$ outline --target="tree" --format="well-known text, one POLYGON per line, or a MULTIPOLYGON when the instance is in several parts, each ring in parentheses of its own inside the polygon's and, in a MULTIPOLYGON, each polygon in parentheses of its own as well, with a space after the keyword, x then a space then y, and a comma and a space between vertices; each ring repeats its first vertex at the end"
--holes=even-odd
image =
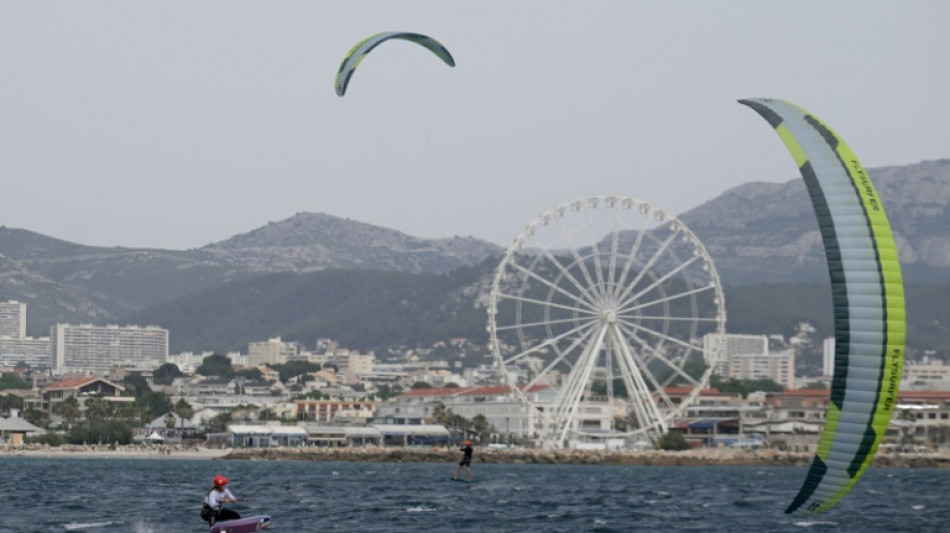
POLYGON ((123 378, 122 382, 127 388, 133 392, 135 397, 138 398, 152 390, 145 378, 138 372, 130 372, 123 378))
POLYGON ((184 398, 180 398, 175 404, 173 410, 178 416, 185 419, 189 419, 194 416, 194 409, 184 398))
POLYGON ((206 420, 203 424, 204 433, 221 433, 227 431, 227 426, 231 420, 231 412, 224 412, 206 420))
POLYGON ((686 440, 682 433, 678 431, 671 431, 662 437, 659 442, 660 449, 673 451, 688 450, 692 448, 686 440))
POLYGON ((231 362, 225 355, 218 354, 214 354, 205 358, 200 366, 196 369, 196 373, 206 376, 233 377, 234 371, 231 362))
POLYGON ((132 440, 132 431, 130 427, 121 421, 110 420, 93 423, 78 425, 71 429, 68 435, 69 442, 74 444, 95 443, 101 444, 106 443, 130 444, 132 440))
POLYGON ((250 381, 256 381, 261 379, 263 375, 259 368, 246 368, 239 371, 236 371, 234 375, 238 377, 242 377, 250 381))
POLYGON ((153 379, 155 383, 162 385, 170 385, 176 377, 183 377, 184 375, 175 363, 165 363, 157 368, 153 373, 153 379))
POLYGON ((22 418, 28 422, 37 426, 41 425, 45 417, 44 413, 36 408, 31 407, 25 411, 22 418))
POLYGON ((487 418, 482 414, 478 414, 473 417, 472 422, 472 429, 481 435, 487 435, 493 432, 493 427, 488 422, 487 418))
POLYGON ((136 405, 139 410, 141 418, 141 422, 145 423, 151 421, 154 417, 159 416, 172 410, 171 402, 168 396, 164 393, 151 391, 136 400, 136 405))
POLYGON ((429 389, 433 388, 431 384, 425 382, 419 381, 417 381, 411 385, 411 389, 415 390, 416 389, 429 389))
POLYGON ((0 390, 13 389, 29 389, 30 385, 24 381, 18 376, 12 373, 0 374, 0 390))
POLYGON ((96 395, 87 398, 84 404, 85 406, 85 418, 91 423, 95 423, 103 421, 112 416, 113 410, 112 405, 108 402, 100 395, 96 395))
POLYGON ((272 365, 273 369, 279 371, 279 378, 282 383, 287 383, 292 377, 304 375, 321 370, 321 365, 302 360, 293 360, 281 365, 272 365))
POLYGON ((18 396, 11 394, 0 396, 0 412, 6 412, 12 409, 16 409, 20 410, 23 406, 23 399, 18 396))
POLYGON ((53 409, 53 413, 62 417, 64 422, 64 429, 68 430, 81 415, 81 409, 78 400, 74 397, 70 397, 54 405, 53 409))

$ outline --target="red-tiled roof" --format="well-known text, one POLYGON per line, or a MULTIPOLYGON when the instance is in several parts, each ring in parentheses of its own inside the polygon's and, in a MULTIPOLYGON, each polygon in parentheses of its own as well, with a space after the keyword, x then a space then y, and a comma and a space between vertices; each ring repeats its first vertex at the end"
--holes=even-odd
MULTIPOLYGON (((665 387, 663 390, 669 395, 680 395, 678 394, 686 395, 692 392, 694 388, 688 387, 665 387)), ((699 394, 704 396, 713 395, 723 394, 728 395, 732 395, 729 393, 721 393, 718 389, 714 388, 709 388, 705 389, 701 389, 699 394)))
MULTIPOLYGON (((399 396, 403 397, 449 396, 493 395, 500 395, 507 394, 511 389, 507 386, 489 386, 487 387, 460 387, 438 388, 420 388, 405 392, 399 396)), ((527 392, 534 392, 548 388, 548 385, 534 385, 527 392)))
POLYGON ((819 398, 830 397, 830 389, 786 389, 781 394, 781 396, 796 397, 804 397, 819 398))
POLYGON ((93 383, 97 381, 101 381, 121 389, 122 387, 105 380, 104 378, 92 376, 93 377, 88 377, 72 378, 53 383, 46 387, 45 390, 65 390, 78 389, 86 385, 93 383))

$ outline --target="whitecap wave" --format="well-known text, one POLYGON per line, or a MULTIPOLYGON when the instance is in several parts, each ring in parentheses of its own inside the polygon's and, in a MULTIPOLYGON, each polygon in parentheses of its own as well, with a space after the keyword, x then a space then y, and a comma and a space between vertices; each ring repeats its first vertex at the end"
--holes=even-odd
POLYGON ((104 522, 77 523, 69 523, 64 525, 65 530, 72 530, 94 528, 99 528, 111 525, 114 523, 110 521, 104 522))
POLYGON ((799 522, 794 522, 794 525, 800 527, 830 526, 837 526, 838 524, 837 522, 827 521, 801 521, 799 522))
POLYGON ((419 507, 413 507, 406 509, 406 512, 433 512, 437 510, 434 508, 427 507, 421 506, 417 506, 419 507))

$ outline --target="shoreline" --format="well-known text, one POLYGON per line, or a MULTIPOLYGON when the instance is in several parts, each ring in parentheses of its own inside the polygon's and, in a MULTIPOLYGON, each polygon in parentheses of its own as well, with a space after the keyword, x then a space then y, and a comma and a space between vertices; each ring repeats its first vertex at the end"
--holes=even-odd
MULTIPOLYGON (((0 447, 0 457, 151 459, 314 461, 434 463, 456 462, 459 452, 453 448, 386 448, 372 447, 350 448, 308 448, 226 449, 170 446, 145 448, 138 446, 77 446, 43 447, 0 447)), ((675 452, 659 450, 635 451, 547 450, 527 449, 498 449, 476 448, 474 462, 486 464, 537 464, 679 466, 763 466, 808 467, 813 459, 813 452, 793 452, 774 450, 699 449, 675 452)), ((950 468, 950 453, 889 453, 879 452, 872 463, 872 467, 909 468, 950 468)))

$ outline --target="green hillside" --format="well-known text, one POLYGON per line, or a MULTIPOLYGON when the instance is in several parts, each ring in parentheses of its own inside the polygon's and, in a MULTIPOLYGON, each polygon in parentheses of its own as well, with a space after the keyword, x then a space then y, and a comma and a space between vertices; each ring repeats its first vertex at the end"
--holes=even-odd
MULTIPOLYGON (((249 342, 278 337, 312 346, 318 337, 330 337, 347 347, 384 353, 386 348, 396 346, 430 346, 437 341, 461 336, 481 345, 487 341, 485 308, 476 304, 476 297, 487 292, 496 260, 488 260, 479 265, 458 269, 443 275, 372 271, 330 270, 304 274, 272 274, 229 283, 216 288, 150 308, 124 318, 120 323, 163 326, 171 331, 171 352, 210 350, 246 350, 249 342)), ((811 323, 817 330, 816 338, 833 336, 830 288, 823 284, 760 284, 725 287, 728 332, 736 333, 793 335, 801 322, 811 323)), ((908 314, 908 348, 950 352, 950 283, 936 284, 911 284, 906 287, 908 314)))

